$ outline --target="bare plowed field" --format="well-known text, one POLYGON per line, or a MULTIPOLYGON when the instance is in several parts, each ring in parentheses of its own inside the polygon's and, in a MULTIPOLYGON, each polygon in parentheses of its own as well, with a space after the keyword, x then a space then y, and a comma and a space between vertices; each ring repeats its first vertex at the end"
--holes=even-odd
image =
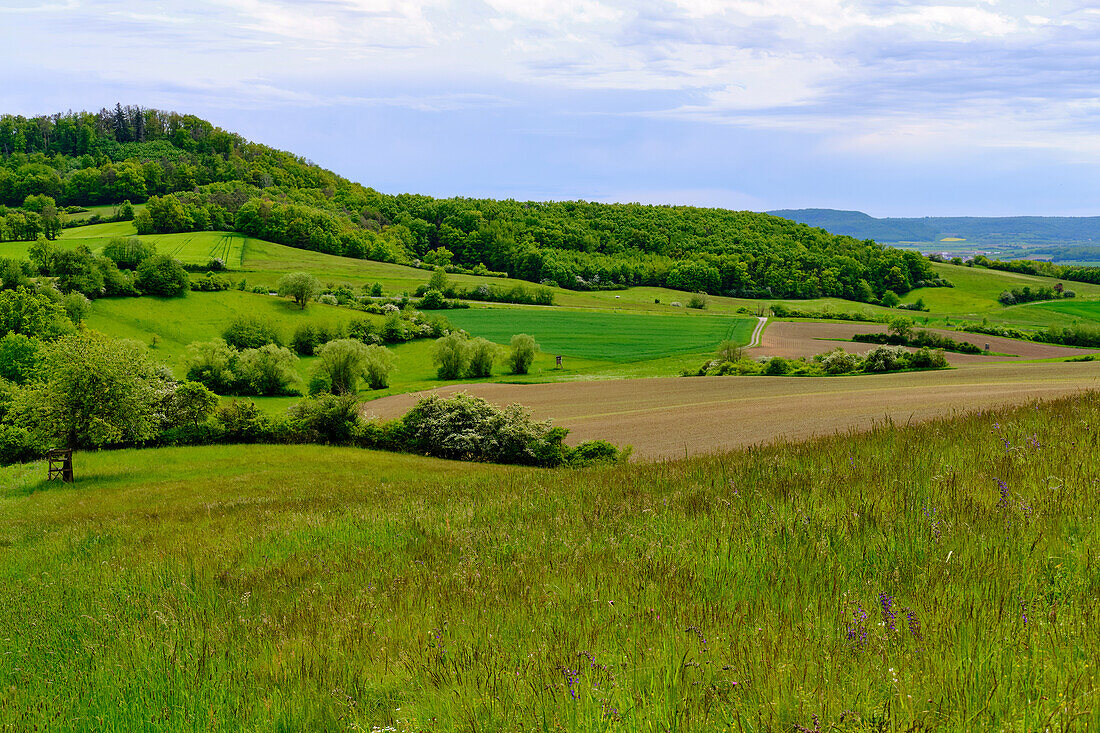
MULTIPOLYGON (((787 358, 810 357, 840 347, 851 353, 865 354, 876 345, 847 341, 856 333, 885 333, 885 325, 862 323, 838 323, 773 321, 768 323, 762 337, 760 346, 745 350, 751 357, 782 356, 787 358)), ((950 364, 957 366, 998 362, 1067 357, 1098 352, 1094 349, 1081 349, 938 329, 927 329, 958 341, 970 342, 981 348, 988 344, 991 352, 1001 355, 984 356, 946 352, 950 364)))
MULTIPOLYGON (((433 391, 446 396, 463 390, 501 405, 520 402, 538 419, 554 418, 556 424, 570 428, 569 443, 599 438, 634 446, 636 457, 651 459, 714 451, 773 441, 780 437, 801 438, 863 428, 887 417, 902 423, 1004 404, 1060 396, 1084 389, 1100 389, 1100 362, 1005 364, 975 364, 959 370, 825 378, 769 377, 708 377, 617 380, 519 385, 497 384, 455 385, 433 391)), ((364 405, 364 414, 388 419, 405 413, 425 392, 388 397, 364 405)))

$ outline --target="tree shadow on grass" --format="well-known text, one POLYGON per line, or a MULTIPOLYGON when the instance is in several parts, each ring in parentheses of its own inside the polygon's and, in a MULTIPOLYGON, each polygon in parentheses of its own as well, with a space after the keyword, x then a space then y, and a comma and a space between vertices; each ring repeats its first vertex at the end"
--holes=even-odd
MULTIPOLYGON (((73 483, 65 483, 58 479, 48 480, 44 478, 37 481, 30 481, 16 487, 6 494, 10 497, 23 497, 48 491, 77 490, 94 486, 97 489, 123 482, 132 477, 125 474, 93 473, 78 474, 73 483)), ((42 475, 46 473, 44 465, 42 475)))

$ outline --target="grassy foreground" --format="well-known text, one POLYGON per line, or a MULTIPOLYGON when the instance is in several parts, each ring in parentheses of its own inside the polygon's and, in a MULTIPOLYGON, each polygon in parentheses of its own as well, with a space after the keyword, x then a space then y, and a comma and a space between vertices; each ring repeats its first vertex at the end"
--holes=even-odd
POLYGON ((579 471, 524 470, 319 447, 223 447, 80 454, 76 487, 46 486, 39 465, 0 470, 0 728, 98 730, 764 730, 821 729, 1069 730, 1100 725, 1098 592, 1100 396, 1086 395, 1041 405, 676 462, 579 471))

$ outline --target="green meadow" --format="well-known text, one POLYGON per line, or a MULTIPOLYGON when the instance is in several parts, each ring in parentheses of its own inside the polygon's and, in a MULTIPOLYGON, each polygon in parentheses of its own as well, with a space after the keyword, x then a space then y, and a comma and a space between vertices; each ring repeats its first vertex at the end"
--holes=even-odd
POLYGON ((1100 399, 1094 394, 1042 405, 671 462, 578 470, 519 469, 320 446, 221 446, 78 454, 74 486, 46 484, 40 463, 0 469, 0 717, 11 730, 384 730, 759 731, 782 730, 1086 730, 1100 725, 1100 627, 1096 623, 1097 572, 1100 399))

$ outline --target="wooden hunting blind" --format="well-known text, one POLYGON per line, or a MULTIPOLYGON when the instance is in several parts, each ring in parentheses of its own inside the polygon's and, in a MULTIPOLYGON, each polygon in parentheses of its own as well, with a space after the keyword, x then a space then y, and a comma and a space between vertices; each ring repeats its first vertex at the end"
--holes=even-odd
POLYGON ((72 453, 72 449, 53 449, 47 452, 48 468, 48 480, 60 479, 63 483, 70 483, 74 481, 72 453))

